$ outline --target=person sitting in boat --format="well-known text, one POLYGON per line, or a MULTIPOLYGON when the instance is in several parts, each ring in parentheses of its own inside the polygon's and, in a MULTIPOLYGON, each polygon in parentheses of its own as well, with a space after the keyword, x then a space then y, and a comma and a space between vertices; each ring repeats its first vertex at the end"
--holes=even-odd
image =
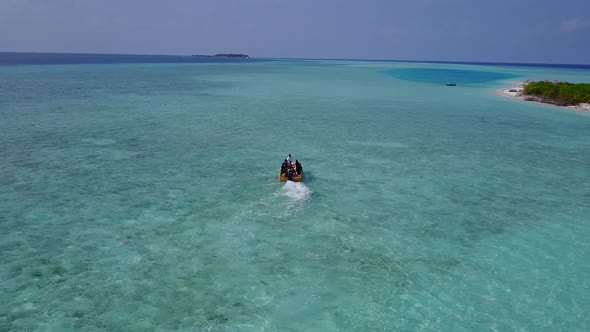
POLYGON ((288 156, 286 160, 287 160, 290 165, 292 162, 292 158, 291 154, 288 154, 288 156))
POLYGON ((280 169, 281 174, 286 174, 287 171, 290 166, 289 165, 287 159, 285 159, 281 166, 281 171, 280 169))
POLYGON ((299 175, 302 173, 302 167, 300 163, 296 159, 295 164, 296 174, 299 175))

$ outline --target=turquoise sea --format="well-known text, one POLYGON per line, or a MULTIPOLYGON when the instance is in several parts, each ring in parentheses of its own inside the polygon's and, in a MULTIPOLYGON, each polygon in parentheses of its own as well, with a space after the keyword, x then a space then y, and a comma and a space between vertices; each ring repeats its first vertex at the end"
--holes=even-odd
POLYGON ((497 90, 530 78, 590 82, 590 69, 573 68, 403 62, 276 60, 180 63, 120 63, 0 66, 0 331, 590 331, 590 113, 525 102, 503 96, 497 90), (304 182, 278 183, 278 169, 288 152, 303 164, 304 182), (457 88, 443 85, 447 80, 458 82, 457 88))

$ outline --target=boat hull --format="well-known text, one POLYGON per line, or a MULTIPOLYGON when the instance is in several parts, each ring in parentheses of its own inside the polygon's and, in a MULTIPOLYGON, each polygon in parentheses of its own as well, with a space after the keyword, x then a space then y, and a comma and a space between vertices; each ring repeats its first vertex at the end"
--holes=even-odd
MULTIPOLYGON (((292 181, 295 182, 301 182, 303 174, 303 171, 301 174, 294 176, 292 181)), ((285 182, 288 181, 286 174, 282 173, 279 175, 279 179, 281 182, 285 182)))

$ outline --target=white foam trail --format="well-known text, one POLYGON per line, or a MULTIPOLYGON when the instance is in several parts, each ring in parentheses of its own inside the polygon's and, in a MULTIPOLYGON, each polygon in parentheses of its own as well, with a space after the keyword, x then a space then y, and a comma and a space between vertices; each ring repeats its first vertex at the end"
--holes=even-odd
POLYGON ((305 209, 308 203, 311 198, 312 192, 311 188, 300 182, 287 181, 279 191, 275 195, 278 200, 275 206, 276 216, 281 218, 293 216, 305 209))
POLYGON ((287 181, 278 194, 282 196, 286 196, 294 201, 304 201, 308 200, 311 196, 312 190, 304 184, 300 182, 287 181))
POLYGON ((264 197, 246 207, 235 216, 238 218, 257 218, 261 217, 284 218, 288 218, 297 214, 306 208, 311 198, 313 191, 309 187, 302 183, 298 182, 287 181, 278 191, 271 194, 270 196, 264 197))

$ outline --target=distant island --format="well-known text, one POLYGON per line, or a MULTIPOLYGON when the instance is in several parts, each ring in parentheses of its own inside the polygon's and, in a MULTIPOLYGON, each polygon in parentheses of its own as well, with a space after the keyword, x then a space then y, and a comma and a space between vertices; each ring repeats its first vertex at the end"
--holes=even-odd
POLYGON ((249 58, 249 56, 245 54, 215 54, 215 57, 221 57, 238 58, 249 58))
POLYGON ((503 92, 508 95, 528 101, 532 101, 585 110, 590 110, 590 83, 573 83, 556 81, 552 82, 546 80, 544 81, 528 81, 521 83, 519 88, 504 89, 503 92))
POLYGON ((226 53, 220 53, 222 54, 208 55, 193 55, 191 56, 202 57, 217 57, 236 58, 240 58, 247 59, 251 58, 249 56, 245 54, 234 53, 230 53, 224 54, 226 53))

